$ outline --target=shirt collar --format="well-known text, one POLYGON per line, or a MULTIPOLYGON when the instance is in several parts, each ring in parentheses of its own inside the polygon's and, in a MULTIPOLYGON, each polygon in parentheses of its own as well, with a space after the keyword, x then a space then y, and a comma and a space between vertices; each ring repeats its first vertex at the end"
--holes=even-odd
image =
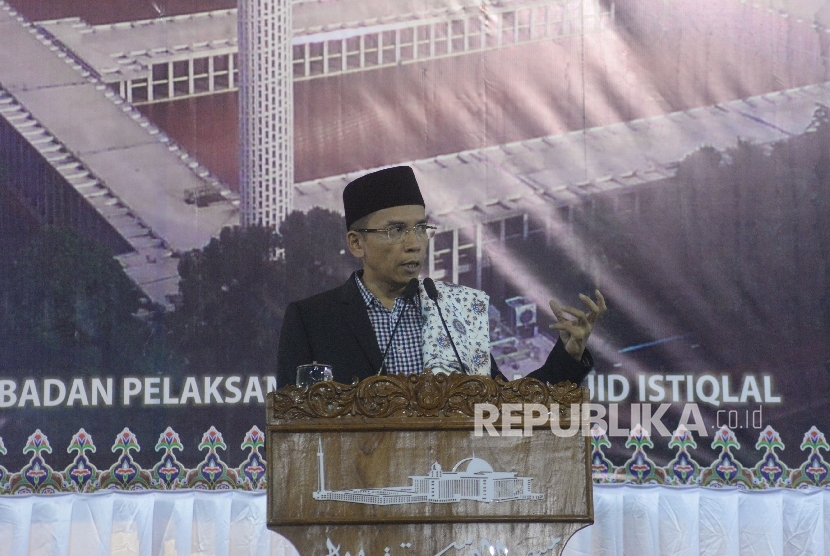
MULTIPOLYGON (((363 271, 359 270, 355 275, 355 277, 359 290, 364 301, 368 307, 382 307, 387 310, 380 300, 371 292, 366 287, 362 280, 363 271)), ((402 297, 395 298, 395 304, 392 310, 393 312, 397 309, 402 306, 403 302, 402 297)))
POLYGON ((372 306, 374 302, 380 304, 380 301, 367 289, 362 280, 362 275, 363 273, 362 270, 356 273, 355 279, 362 297, 367 306, 372 306))

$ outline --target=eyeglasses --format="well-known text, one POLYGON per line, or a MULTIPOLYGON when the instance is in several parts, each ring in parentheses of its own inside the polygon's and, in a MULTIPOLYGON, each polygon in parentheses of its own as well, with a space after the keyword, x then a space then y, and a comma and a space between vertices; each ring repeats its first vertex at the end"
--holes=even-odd
POLYGON ((425 224, 418 224, 412 227, 407 227, 399 225, 383 229, 357 229, 353 231, 368 233, 374 233, 385 234, 388 241, 397 242, 403 241, 410 230, 414 231, 415 236, 418 240, 425 241, 431 239, 434 235, 438 227, 425 224))

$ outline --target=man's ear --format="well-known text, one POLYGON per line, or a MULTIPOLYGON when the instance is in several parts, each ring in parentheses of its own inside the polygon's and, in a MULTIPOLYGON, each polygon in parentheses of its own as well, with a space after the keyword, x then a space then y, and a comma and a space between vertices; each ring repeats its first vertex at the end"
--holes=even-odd
POLYGON ((361 233, 354 231, 348 231, 346 237, 347 246, 351 254, 358 259, 362 259, 364 255, 363 237, 361 233))

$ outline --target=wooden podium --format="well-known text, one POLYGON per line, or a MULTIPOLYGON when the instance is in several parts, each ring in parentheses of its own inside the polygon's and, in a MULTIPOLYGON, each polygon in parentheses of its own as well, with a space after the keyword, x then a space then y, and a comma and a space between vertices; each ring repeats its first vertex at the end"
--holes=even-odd
POLYGON ((508 382, 475 375, 424 373, 420 375, 371 377, 352 385, 324 381, 307 388, 288 386, 267 395, 268 527, 291 541, 302 556, 430 556, 559 555, 570 535, 593 522, 592 484, 590 470, 590 436, 583 434, 578 410, 571 415, 570 405, 588 402, 587 390, 567 382, 551 386, 530 378, 508 382), (557 423, 555 435, 547 415, 553 403, 557 423), (490 424, 476 427, 476 412, 490 424))

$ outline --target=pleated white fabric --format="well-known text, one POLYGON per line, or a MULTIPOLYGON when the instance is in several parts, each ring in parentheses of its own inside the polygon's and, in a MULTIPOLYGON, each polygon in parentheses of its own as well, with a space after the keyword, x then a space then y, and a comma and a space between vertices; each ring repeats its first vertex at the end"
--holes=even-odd
POLYGON ((649 556, 653 555, 704 556, 761 556, 830 555, 830 489, 812 489, 808 490, 774 489, 763 491, 744 491, 732 488, 717 489, 711 488, 619 485, 596 485, 594 489, 595 524, 578 532, 567 544, 562 556, 649 556))
MULTIPOLYGON (((189 556, 298 556, 288 541, 266 529, 266 500, 264 492, 213 492, 186 490, 173 492, 108 492, 80 495, 65 494, 53 495, 0 496, 0 556, 105 556, 189 556)), ((643 556, 658 555, 753 556, 830 555, 830 489, 749 491, 687 487, 597 485, 594 492, 595 524, 578 532, 565 547, 564 556, 643 556)))
POLYGON ((286 540, 266 529, 266 500, 264 492, 232 491, 228 492, 183 490, 172 492, 102 492, 91 494, 73 494, 13 496, 0 496, 0 556, 104 556, 108 555, 125 556, 202 556, 297 556, 297 552, 286 540))

